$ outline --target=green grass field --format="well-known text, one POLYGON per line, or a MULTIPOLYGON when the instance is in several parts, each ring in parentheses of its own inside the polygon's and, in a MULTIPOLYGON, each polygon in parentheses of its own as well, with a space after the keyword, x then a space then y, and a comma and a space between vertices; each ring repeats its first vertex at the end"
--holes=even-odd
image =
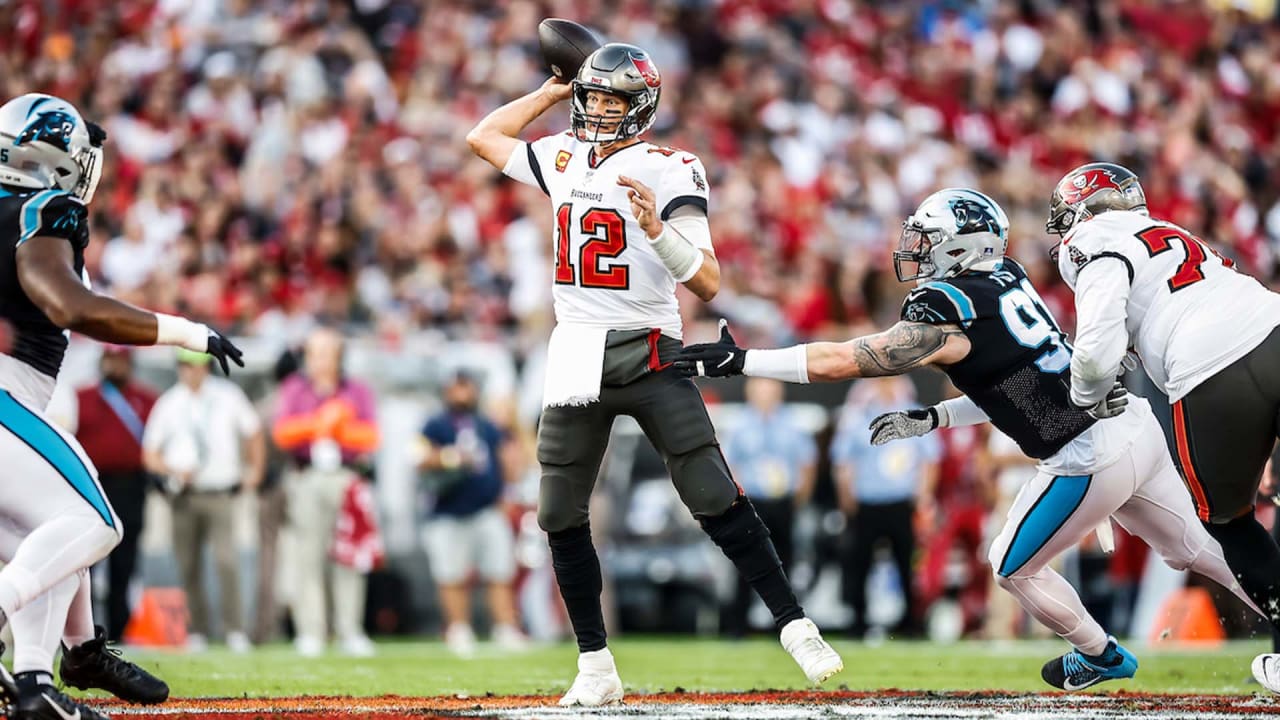
MULTIPOLYGON (((248 655, 234 655, 220 648, 196 655, 130 649, 125 652, 170 682, 175 697, 261 697, 307 695, 379 696, 389 694, 415 696, 506 694, 558 694, 572 681, 577 649, 567 644, 537 648, 521 653, 503 653, 483 647, 474 659, 458 659, 436 642, 396 642, 380 644, 377 658, 356 661, 336 655, 301 660, 285 645, 263 647, 248 655)), ((1049 691, 1038 675, 1041 664, 1067 647, 1057 641, 1030 641, 1005 644, 970 642, 945 647, 921 642, 891 642, 878 647, 839 641, 833 643, 845 660, 846 670, 827 685, 858 690, 884 689, 1049 691)), ((806 687, 804 676, 773 639, 734 641, 637 637, 616 639, 611 645, 629 693, 669 691, 679 688, 701 691, 742 691, 756 689, 798 689, 806 687)), ((1243 694, 1257 691, 1259 686, 1246 683, 1252 656, 1267 649, 1263 642, 1233 642, 1216 648, 1197 650, 1138 650, 1141 666, 1135 680, 1103 684, 1100 689, 1154 692, 1243 694)))

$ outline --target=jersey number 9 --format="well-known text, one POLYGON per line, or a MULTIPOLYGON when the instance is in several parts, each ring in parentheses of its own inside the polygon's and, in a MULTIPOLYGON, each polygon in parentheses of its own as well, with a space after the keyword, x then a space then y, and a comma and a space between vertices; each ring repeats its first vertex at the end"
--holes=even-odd
POLYGON ((1040 348, 1046 346, 1044 351, 1036 360, 1036 365, 1045 373, 1060 373, 1069 366, 1071 357, 1060 330, 1052 317, 1044 307, 1043 302, 1030 282, 1024 278, 1018 285, 1006 291, 999 299, 1001 317, 1013 338, 1022 346, 1030 348, 1040 348))

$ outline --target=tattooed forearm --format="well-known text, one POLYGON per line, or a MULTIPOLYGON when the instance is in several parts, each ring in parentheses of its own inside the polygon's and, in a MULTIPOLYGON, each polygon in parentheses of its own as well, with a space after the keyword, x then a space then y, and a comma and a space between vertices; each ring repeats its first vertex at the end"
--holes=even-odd
POLYGON ((949 337, 964 334, 954 326, 941 326, 910 322, 900 322, 885 332, 853 340, 853 361, 861 377, 873 377, 899 374, 919 366, 944 347, 949 337))

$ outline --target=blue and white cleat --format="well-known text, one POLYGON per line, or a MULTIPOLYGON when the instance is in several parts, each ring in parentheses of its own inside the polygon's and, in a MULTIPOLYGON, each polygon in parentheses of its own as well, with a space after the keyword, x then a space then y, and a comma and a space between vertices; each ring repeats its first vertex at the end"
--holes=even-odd
POLYGON ((1075 649, 1064 655, 1047 662, 1042 669, 1042 677, 1048 684, 1068 692, 1079 691, 1104 681, 1134 677, 1138 667, 1138 662, 1135 656, 1117 643, 1113 637, 1109 637, 1108 645, 1099 656, 1088 656, 1075 649))

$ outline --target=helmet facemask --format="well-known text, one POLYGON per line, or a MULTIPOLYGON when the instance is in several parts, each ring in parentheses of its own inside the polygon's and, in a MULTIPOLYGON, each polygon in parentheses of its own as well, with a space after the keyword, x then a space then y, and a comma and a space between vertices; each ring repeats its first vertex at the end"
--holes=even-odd
POLYGON ((897 249, 893 254, 895 272, 900 282, 905 282, 932 278, 937 270, 932 256, 934 250, 942 241, 940 229, 924 229, 908 220, 904 225, 897 249))
MULTIPOLYGON (((591 85, 574 79, 572 87, 571 126, 578 140, 590 143, 606 143, 633 137, 640 133, 637 129, 628 125, 634 125, 631 110, 631 98, 601 86, 591 85), (590 105, 589 99, 592 92, 603 93, 620 99, 627 105, 627 109, 620 113, 591 113, 588 109, 590 105)), ((603 105, 603 101, 596 104, 603 105)))

